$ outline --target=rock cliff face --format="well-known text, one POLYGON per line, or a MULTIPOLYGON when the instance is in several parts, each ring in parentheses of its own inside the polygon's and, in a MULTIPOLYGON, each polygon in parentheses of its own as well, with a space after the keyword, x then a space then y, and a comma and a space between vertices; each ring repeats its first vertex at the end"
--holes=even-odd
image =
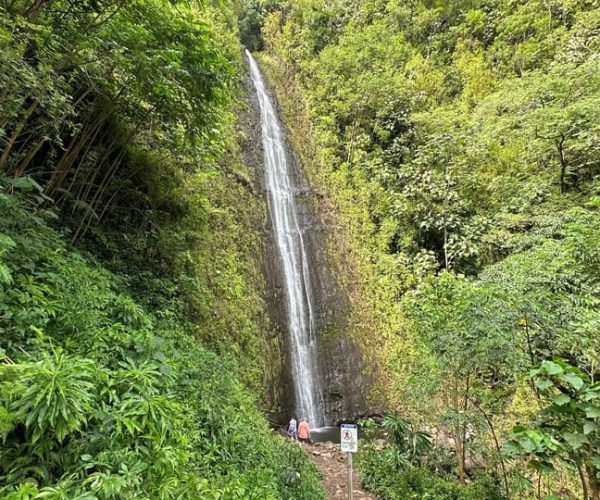
MULTIPOLYGON (((316 215, 316 197, 290 144, 286 138, 286 148, 296 187, 300 228, 306 244, 308 264, 314 295, 315 319, 318 339, 319 377, 322 389, 324 420, 326 425, 332 425, 342 420, 351 420, 366 413, 364 397, 368 389, 367 382, 362 373, 362 357, 360 352, 345 334, 346 320, 349 305, 346 295, 337 282, 334 271, 325 249, 326 229, 316 215)), ((262 230, 264 243, 263 261, 266 284, 266 300, 273 329, 278 334, 267 343, 271 346, 272 373, 268 374, 269 388, 267 397, 271 407, 271 419, 273 423, 285 423, 294 407, 294 393, 289 364, 289 339, 287 332, 286 304, 281 262, 276 245, 269 214, 266 212, 262 230)), ((243 97, 246 107, 240 111, 240 125, 245 136, 242 144, 245 161, 255 173, 254 180, 256 189, 266 198, 266 192, 259 106, 255 90, 247 66, 243 83, 243 97)))

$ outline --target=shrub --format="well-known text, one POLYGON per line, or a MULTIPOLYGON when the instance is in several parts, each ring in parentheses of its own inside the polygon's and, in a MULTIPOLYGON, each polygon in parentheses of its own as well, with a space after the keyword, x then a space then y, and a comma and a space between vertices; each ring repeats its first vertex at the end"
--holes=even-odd
POLYGON ((467 485, 460 485, 455 478, 438 476, 432 471, 424 467, 410 467, 398 470, 396 466, 396 458, 394 448, 390 446, 380 451, 369 450, 361 457, 360 465, 364 487, 375 494, 380 498, 388 500, 412 499, 443 500, 500 500, 502 496, 498 487, 492 478, 485 476, 477 478, 467 485))

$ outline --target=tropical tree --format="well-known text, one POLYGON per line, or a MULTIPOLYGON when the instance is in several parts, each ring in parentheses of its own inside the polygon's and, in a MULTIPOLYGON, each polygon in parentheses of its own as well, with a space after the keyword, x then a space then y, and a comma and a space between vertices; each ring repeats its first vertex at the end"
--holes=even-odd
POLYGON ((512 458, 523 456, 530 458, 529 466, 543 473, 551 473, 559 463, 567 464, 576 468, 579 474, 585 500, 597 500, 600 496, 600 384, 591 382, 585 373, 561 359, 556 358, 552 361, 546 360, 530 372, 542 398, 543 405, 534 426, 518 426, 513 429, 510 440, 504 445, 503 450, 506 455, 512 458))

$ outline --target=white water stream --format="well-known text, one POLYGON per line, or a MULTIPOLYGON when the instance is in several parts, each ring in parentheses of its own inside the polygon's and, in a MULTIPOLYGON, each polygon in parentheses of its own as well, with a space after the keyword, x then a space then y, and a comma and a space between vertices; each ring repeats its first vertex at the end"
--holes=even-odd
POLYGON ((251 76, 257 93, 260 108, 268 207, 282 267, 287 308, 291 368, 294 388, 297 418, 306 417, 313 428, 322 426, 324 422, 322 397, 319 379, 313 298, 313 293, 308 266, 308 255, 299 221, 299 216, 296 199, 298 190, 297 182, 288 159, 281 127, 274 104, 269 95, 259 69, 252 55, 246 51, 251 70, 251 76))

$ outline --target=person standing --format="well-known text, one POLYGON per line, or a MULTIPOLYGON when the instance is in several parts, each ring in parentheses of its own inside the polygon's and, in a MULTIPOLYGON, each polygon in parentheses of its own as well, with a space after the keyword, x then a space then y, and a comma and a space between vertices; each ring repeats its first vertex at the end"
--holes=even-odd
POLYGON ((289 437, 294 441, 296 441, 298 437, 297 430, 297 421, 296 419, 293 415, 289 422, 288 433, 289 437))
POLYGON ((311 441, 311 437, 310 428, 306 418, 303 418, 298 427, 298 438, 301 443, 307 442, 308 443, 312 442, 311 441))

